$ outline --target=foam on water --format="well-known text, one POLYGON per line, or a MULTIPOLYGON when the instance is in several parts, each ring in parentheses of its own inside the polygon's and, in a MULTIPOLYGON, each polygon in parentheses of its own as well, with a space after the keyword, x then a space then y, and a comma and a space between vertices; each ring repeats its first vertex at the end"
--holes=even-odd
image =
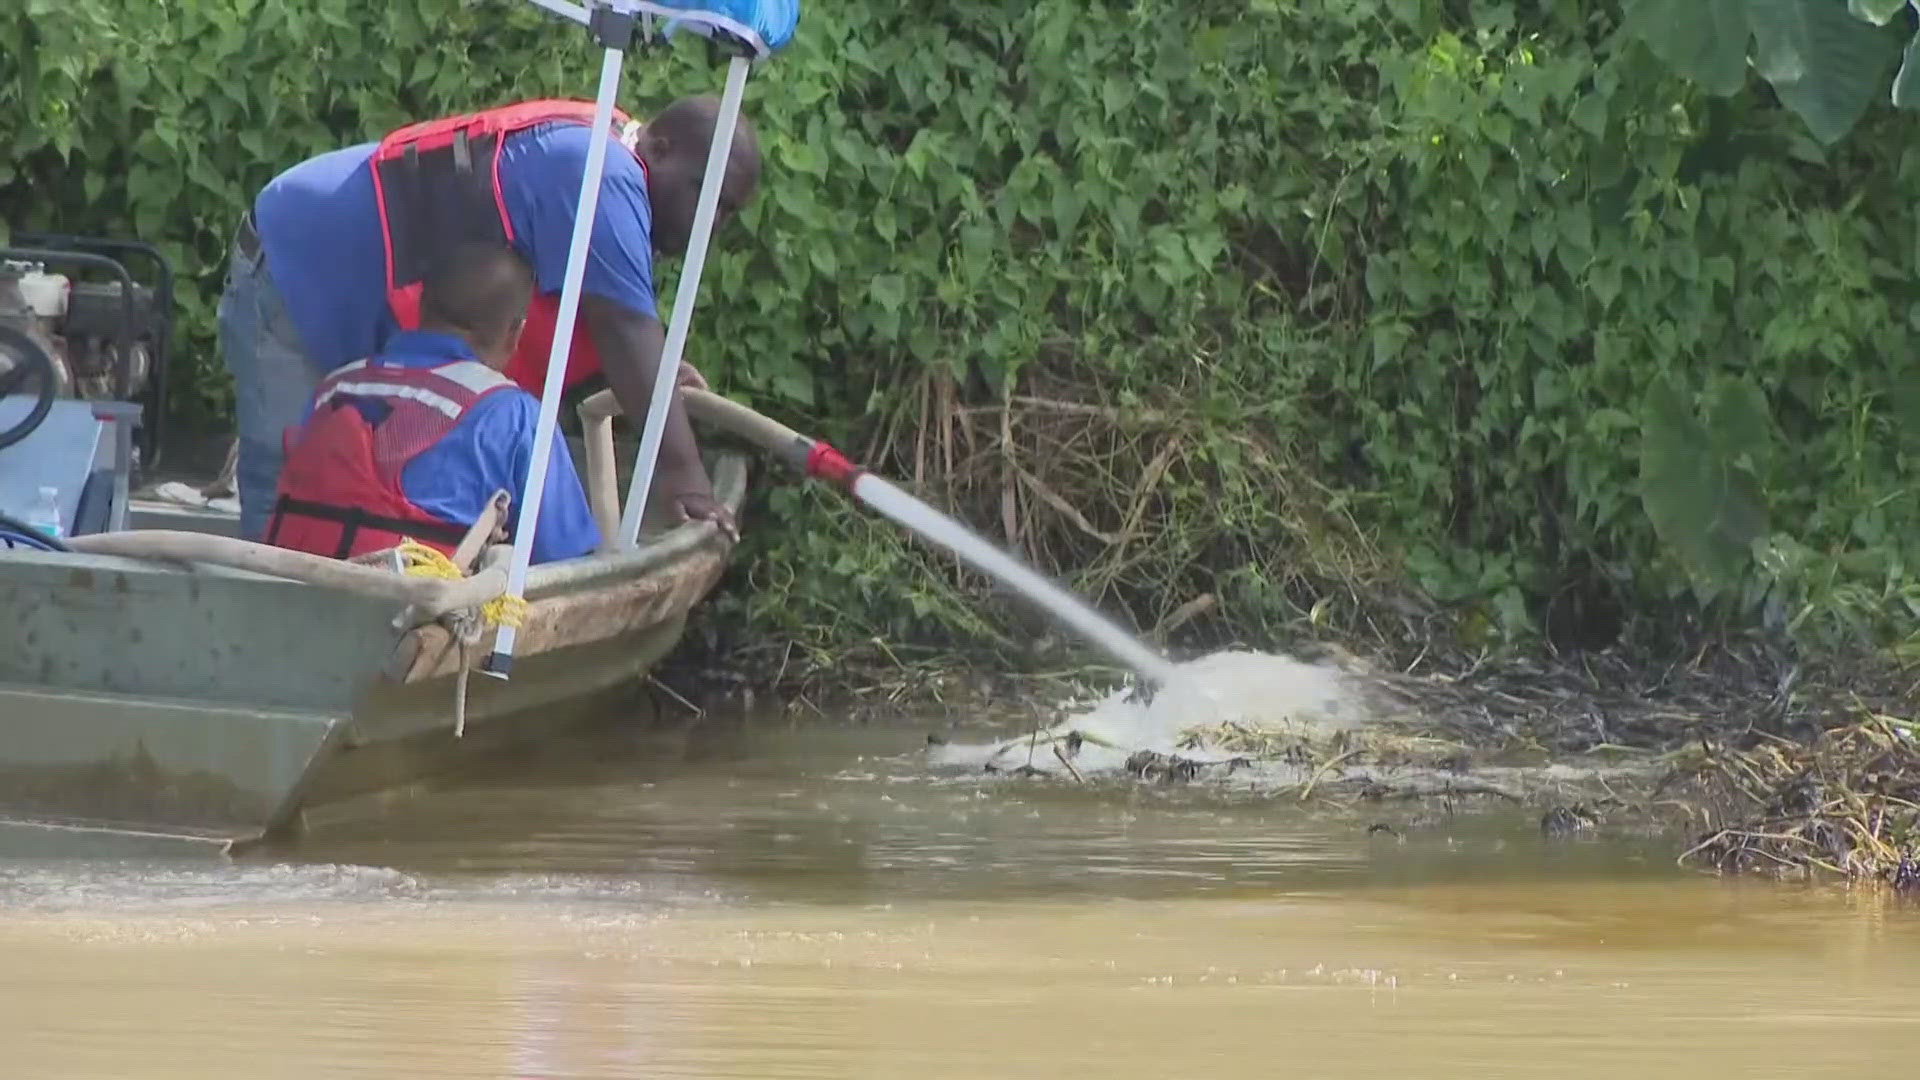
POLYGON ((1084 741, 1072 761, 1082 775, 1117 770, 1137 751, 1151 751, 1203 762, 1222 761, 1234 756, 1195 736, 1202 729, 1228 724, 1274 736, 1319 739, 1360 726, 1368 715, 1359 690, 1339 667, 1268 653, 1232 650, 1214 653, 1173 666, 1170 680, 1151 696, 1128 689, 1118 690, 1088 705, 1071 709, 1059 722, 1037 733, 984 744, 935 746, 929 749, 929 761, 937 766, 979 769, 989 764, 1009 768, 1026 765, 1049 772, 1063 769, 1050 744, 1076 731, 1084 741))
POLYGON ((202 865, 111 860, 49 860, 0 863, 0 901, 10 910, 52 911, 112 907, 216 908, 236 903, 343 901, 353 902, 419 899, 427 892, 420 880, 390 868, 339 864, 246 866, 202 865))
POLYGON ((0 906, 11 912, 63 913, 102 910, 196 912, 297 909, 310 912, 343 907, 463 902, 557 904, 586 908, 613 905, 622 910, 653 910, 718 903, 726 898, 707 887, 666 876, 569 873, 515 873, 419 876, 384 866, 332 863, 254 863, 201 865, 145 861, 64 859, 0 862, 0 906))

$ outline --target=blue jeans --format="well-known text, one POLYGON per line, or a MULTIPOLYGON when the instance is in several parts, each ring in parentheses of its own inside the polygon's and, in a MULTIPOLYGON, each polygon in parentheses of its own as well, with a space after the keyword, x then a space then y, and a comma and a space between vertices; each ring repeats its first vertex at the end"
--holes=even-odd
POLYGON ((219 347, 223 364, 234 380, 239 449, 235 478, 241 507, 241 537, 258 542, 264 537, 284 457, 283 433, 303 420, 323 372, 307 357, 261 256, 248 256, 236 243, 217 312, 219 347))

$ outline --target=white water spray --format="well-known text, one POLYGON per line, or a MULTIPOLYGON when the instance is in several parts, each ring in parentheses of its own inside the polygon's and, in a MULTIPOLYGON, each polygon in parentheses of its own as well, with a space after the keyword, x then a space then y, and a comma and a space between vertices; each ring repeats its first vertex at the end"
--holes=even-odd
POLYGON ((1279 739, 1320 740, 1362 728, 1376 718, 1358 686, 1339 668, 1329 663, 1311 663, 1277 654, 1231 650, 1207 655, 1176 665, 1173 678, 1146 701, 1124 689, 1068 707, 1059 722, 1031 733, 975 744, 936 745, 927 751, 930 764, 974 771, 990 764, 1006 770, 1025 765, 1047 773, 1063 772, 1066 767, 1052 752, 1054 742, 1076 732, 1084 742, 1073 758, 1075 771, 1086 776, 1119 771, 1130 756, 1142 750, 1216 764, 1239 755, 1235 750, 1215 744, 1203 734, 1218 724, 1279 739))
POLYGON ((852 486, 854 496, 881 513, 927 539, 951 549, 979 569, 1024 594, 1151 683, 1166 686, 1179 676, 1175 666, 1065 591, 956 522, 896 486, 870 474, 861 474, 852 486))

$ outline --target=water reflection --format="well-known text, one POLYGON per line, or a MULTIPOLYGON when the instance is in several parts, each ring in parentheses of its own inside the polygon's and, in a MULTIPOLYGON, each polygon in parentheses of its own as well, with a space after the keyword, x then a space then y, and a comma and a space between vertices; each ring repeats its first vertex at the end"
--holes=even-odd
MULTIPOLYGON (((1920 1050, 1920 912, 1876 894, 1709 879, 1675 869, 1667 845, 1546 841, 1529 818, 1440 820, 1395 839, 1367 835, 1368 817, 1182 791, 1077 788, 974 776, 929 776, 917 760, 920 732, 748 725, 662 738, 615 732, 496 762, 437 791, 360 806, 295 849, 263 853, 235 866, 0 863, 0 1032, 11 1076, 897 1077, 1618 1077, 1625 1071, 1809 1077, 1896 1069, 1920 1050)), ((1405 827, 1405 808, 1372 811, 1405 827)))
POLYGON ((1405 805, 1384 804, 1361 813, 1310 811, 1289 800, 1119 783, 1080 785, 926 768, 922 730, 735 723, 715 726, 696 739, 605 733, 549 748, 539 759, 504 759, 446 785, 396 801, 359 806, 289 850, 267 855, 394 867, 438 881, 536 873, 558 878, 630 881, 641 876, 698 882, 737 899, 761 902, 878 902, 913 898, 1172 897, 1271 889, 1345 888, 1445 878, 1535 877, 1540 874, 1679 877, 1664 844, 1544 840, 1532 815, 1427 820, 1405 805), (1369 834, 1374 822, 1391 824, 1395 833, 1369 834))

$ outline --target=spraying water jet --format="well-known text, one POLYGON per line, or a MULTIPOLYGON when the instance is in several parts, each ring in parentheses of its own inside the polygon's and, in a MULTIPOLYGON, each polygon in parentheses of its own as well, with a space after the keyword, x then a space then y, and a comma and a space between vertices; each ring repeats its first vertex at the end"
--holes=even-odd
POLYGON ((839 488, 858 501, 931 542, 944 546, 985 574, 1014 589, 1152 685, 1165 686, 1181 676, 1172 663, 1065 590, 960 524, 902 489, 864 470, 824 441, 809 438, 737 402, 703 390, 687 388, 680 390, 689 414, 755 444, 809 476, 839 488))

